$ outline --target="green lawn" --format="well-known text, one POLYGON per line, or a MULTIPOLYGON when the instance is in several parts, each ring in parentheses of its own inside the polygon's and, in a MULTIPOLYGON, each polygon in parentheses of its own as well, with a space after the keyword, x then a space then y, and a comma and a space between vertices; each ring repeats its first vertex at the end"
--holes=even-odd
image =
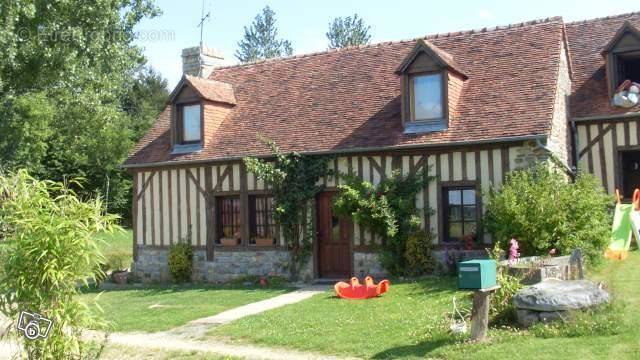
POLYGON ((108 261, 117 257, 122 259, 124 267, 129 268, 133 260, 132 255, 133 236, 132 231, 127 229, 123 231, 119 231, 112 233, 104 233, 96 236, 102 241, 99 242, 102 253, 108 261))
MULTIPOLYGON (((448 334, 448 314, 451 310, 451 298, 455 293, 455 278, 429 279, 416 283, 394 284, 382 298, 362 301, 349 301, 336 299, 329 291, 306 301, 247 318, 213 329, 209 336, 240 342, 247 341, 264 345, 281 346, 338 355, 351 355, 376 359, 399 358, 494 359, 499 358, 538 359, 635 359, 640 351, 640 253, 635 251, 626 261, 606 264, 594 277, 605 280, 612 288, 617 310, 623 319, 616 335, 589 335, 578 337, 564 337, 546 338, 529 331, 520 331, 505 329, 494 329, 490 330, 491 344, 471 344, 448 334)), ((464 293, 457 293, 460 299, 464 293)), ((468 306, 468 298, 463 302, 468 306)))
POLYGON ((91 305, 97 297, 97 303, 104 310, 103 317, 109 322, 115 331, 145 331, 149 332, 167 330, 184 324, 195 319, 214 315, 225 310, 282 294, 291 290, 286 288, 261 288, 241 286, 216 286, 153 286, 142 289, 136 289, 128 288, 120 290, 110 290, 102 292, 90 292, 80 295, 81 299, 91 305))

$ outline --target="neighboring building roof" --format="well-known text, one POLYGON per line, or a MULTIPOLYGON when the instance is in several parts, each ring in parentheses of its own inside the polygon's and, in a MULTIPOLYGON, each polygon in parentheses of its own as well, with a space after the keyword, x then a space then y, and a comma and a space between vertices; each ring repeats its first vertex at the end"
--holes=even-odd
POLYGON ((608 93, 608 89, 605 66, 605 58, 602 53, 627 21, 635 28, 640 28, 640 12, 576 22, 566 24, 566 30, 569 46, 573 72, 572 95, 570 105, 572 118, 616 115, 637 112, 638 108, 628 109, 611 106, 611 100, 608 93))
POLYGON ((446 131, 410 135, 404 134, 401 121, 400 78, 395 72, 416 44, 416 40, 382 43, 215 69, 210 79, 232 84, 237 103, 212 138, 207 139, 208 147, 197 153, 170 156, 169 124, 171 108, 167 107, 151 130, 134 149, 126 164, 154 163, 172 161, 205 160, 268 154, 268 149, 256 138, 259 133, 274 140, 283 151, 315 152, 417 145, 444 145, 453 143, 548 135, 552 117, 563 35, 563 23, 560 17, 494 28, 428 36, 426 40, 437 48, 440 55, 455 63, 467 76, 457 108, 446 131))
POLYGON ((180 91, 185 84, 190 85, 193 90, 202 98, 206 100, 234 105, 236 104, 236 101, 232 84, 219 81, 210 80, 188 75, 184 75, 169 97, 170 102, 180 91))

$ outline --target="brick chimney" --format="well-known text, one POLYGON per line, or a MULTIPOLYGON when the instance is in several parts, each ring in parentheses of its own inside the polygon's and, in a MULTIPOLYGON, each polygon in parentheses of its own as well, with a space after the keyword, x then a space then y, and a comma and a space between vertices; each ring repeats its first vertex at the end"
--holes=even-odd
POLYGON ((214 68, 222 65, 224 59, 221 53, 213 48, 209 48, 205 45, 201 46, 198 46, 182 49, 182 67, 183 73, 188 75, 197 76, 204 78, 208 78, 214 68))

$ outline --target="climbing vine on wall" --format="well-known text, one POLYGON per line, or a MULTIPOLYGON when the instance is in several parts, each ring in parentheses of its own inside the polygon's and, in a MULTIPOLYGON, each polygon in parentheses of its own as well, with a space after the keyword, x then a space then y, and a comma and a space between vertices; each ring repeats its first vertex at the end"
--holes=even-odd
POLYGON ((291 256, 290 263, 290 271, 294 279, 298 276, 302 266, 306 263, 311 253, 311 244, 315 235, 314 227, 313 204, 315 197, 324 187, 317 182, 323 177, 334 175, 327 165, 330 158, 325 156, 316 156, 306 155, 294 152, 284 154, 271 139, 260 138, 270 149, 276 159, 259 159, 252 157, 245 158, 244 163, 248 171, 253 173, 267 184, 271 186, 274 198, 274 221, 281 226, 286 244, 291 256))
POLYGON ((431 234, 422 230, 420 217, 425 210, 431 215, 431 209, 419 210, 416 206, 416 195, 434 178, 421 171, 406 175, 402 175, 399 171, 394 171, 391 176, 383 180, 377 185, 362 180, 355 176, 345 175, 341 176, 345 183, 338 186, 339 191, 334 200, 333 210, 335 214, 351 218, 362 227, 383 238, 383 244, 380 248, 381 264, 393 275, 418 275, 432 270, 433 262, 430 252, 431 234))

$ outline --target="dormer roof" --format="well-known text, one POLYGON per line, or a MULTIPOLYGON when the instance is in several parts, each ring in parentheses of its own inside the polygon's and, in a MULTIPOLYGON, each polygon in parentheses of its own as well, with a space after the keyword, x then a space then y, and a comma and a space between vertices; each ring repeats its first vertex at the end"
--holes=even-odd
POLYGON ((640 42, 640 33, 629 21, 625 21, 608 43, 603 47, 602 54, 604 55, 610 52, 624 39, 625 35, 629 34, 634 38, 636 42, 640 42))
POLYGON ((409 54, 405 57, 400 65, 396 70, 397 75, 405 72, 416 59, 419 55, 424 54, 428 56, 437 64, 442 68, 447 68, 456 72, 461 75, 464 79, 468 78, 460 65, 456 63, 453 56, 447 52, 441 49, 429 41, 424 39, 417 39, 415 45, 409 54))
POLYGON ((232 105, 236 105, 236 100, 234 90, 232 85, 225 82, 213 80, 187 75, 183 75, 182 78, 169 96, 168 102, 173 103, 184 87, 187 86, 191 88, 201 99, 232 105))

